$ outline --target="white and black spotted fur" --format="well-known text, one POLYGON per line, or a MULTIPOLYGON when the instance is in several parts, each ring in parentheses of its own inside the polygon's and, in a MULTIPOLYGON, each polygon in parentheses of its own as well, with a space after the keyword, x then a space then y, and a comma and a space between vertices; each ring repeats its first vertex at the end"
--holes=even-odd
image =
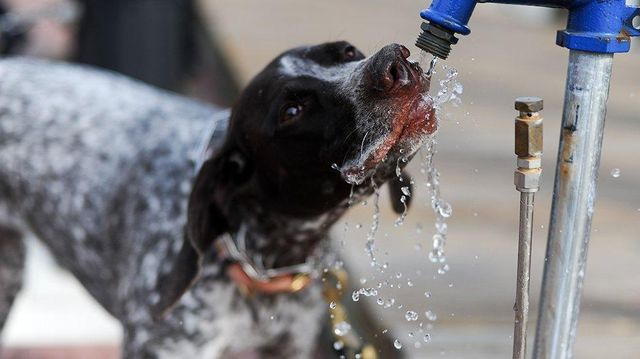
POLYGON ((23 236, 33 234, 45 243, 59 263, 73 273, 102 306, 119 320, 125 329, 123 356, 127 358, 212 358, 252 348, 266 358, 309 358, 326 309, 317 283, 296 294, 243 296, 224 273, 224 264, 210 245, 223 233, 235 234, 241 225, 247 227, 248 256, 260 256, 269 268, 303 262, 326 236, 329 228, 346 210, 350 192, 365 196, 371 190, 364 176, 381 183, 391 178, 401 149, 411 151, 436 128, 428 104, 416 100, 427 87, 417 67, 406 61, 406 49, 393 44, 367 60, 347 42, 295 49, 280 56, 251 83, 231 113, 160 91, 117 75, 84 67, 20 58, 0 60, 0 330, 20 287, 24 260, 23 236), (412 119, 417 111, 430 123, 417 130, 412 119), (309 162, 296 162, 297 153, 316 153, 309 162), (279 109, 295 106, 302 110, 293 118, 279 109), (293 87, 303 92, 282 94, 293 87), (334 162, 341 166, 341 172, 331 168, 334 162), (371 103, 361 108, 358 101, 371 103), (203 148, 208 148, 201 164, 203 148))

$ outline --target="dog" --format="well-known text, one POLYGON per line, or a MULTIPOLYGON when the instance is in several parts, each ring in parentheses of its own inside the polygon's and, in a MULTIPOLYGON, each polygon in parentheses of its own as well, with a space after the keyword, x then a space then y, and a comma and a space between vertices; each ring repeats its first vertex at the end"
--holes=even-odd
MULTIPOLYGON (((31 234, 43 241, 60 264, 74 274, 93 297, 122 324, 125 333, 122 354, 126 358, 214 358, 251 349, 264 358, 310 358, 327 305, 323 300, 318 275, 328 254, 328 231, 354 200, 362 199, 387 182, 395 199, 409 180, 398 178, 396 165, 403 166, 438 128, 432 104, 425 95, 430 83, 418 64, 409 61, 409 49, 392 43, 368 58, 347 41, 295 48, 278 56, 250 82, 230 111, 194 102, 111 73, 85 67, 23 58, 0 59, 0 330, 20 288, 24 263, 24 237, 31 234)), ((394 202, 397 212, 405 203, 394 202)))

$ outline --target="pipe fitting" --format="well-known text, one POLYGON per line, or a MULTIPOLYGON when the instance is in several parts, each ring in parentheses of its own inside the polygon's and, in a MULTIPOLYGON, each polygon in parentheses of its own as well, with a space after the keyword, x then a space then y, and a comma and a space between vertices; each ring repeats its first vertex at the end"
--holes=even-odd
POLYGON ((515 109, 519 111, 519 115, 515 120, 515 153, 517 156, 517 168, 514 174, 514 183, 518 191, 523 192, 535 192, 539 190, 542 170, 541 167, 541 158, 543 150, 543 119, 539 113, 543 108, 543 99, 536 97, 521 97, 515 100, 515 109))
POLYGON ((452 31, 429 23, 424 22, 421 26, 422 31, 417 38, 415 45, 419 48, 436 56, 442 59, 446 59, 451 51, 451 45, 456 44, 458 40, 452 31))
POLYGON ((542 171, 541 168, 528 169, 518 168, 514 173, 514 182, 516 189, 520 192, 536 192, 539 190, 542 171))

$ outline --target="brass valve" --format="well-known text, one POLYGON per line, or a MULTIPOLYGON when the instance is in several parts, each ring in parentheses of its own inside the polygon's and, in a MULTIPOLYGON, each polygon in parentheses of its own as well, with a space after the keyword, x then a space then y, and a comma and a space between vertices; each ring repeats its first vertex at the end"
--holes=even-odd
POLYGON ((518 191, 523 192, 535 192, 539 190, 542 170, 541 158, 543 150, 543 119, 539 113, 543 108, 543 99, 536 97, 521 97, 516 99, 515 105, 515 109, 519 111, 519 115, 515 120, 515 154, 518 156, 517 161, 517 169, 514 175, 514 183, 518 191))

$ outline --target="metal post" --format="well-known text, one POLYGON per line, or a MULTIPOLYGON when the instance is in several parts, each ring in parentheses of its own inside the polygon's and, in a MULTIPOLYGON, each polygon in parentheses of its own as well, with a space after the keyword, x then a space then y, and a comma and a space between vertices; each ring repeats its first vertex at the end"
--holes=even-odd
POLYGON ((533 358, 567 359, 572 357, 572 346, 575 339, 593 210, 597 189, 597 182, 613 55, 602 53, 592 53, 570 50, 561 132, 547 247, 536 338, 533 358))
POLYGON ((515 109, 519 111, 519 115, 515 120, 515 152, 517 156, 517 168, 514 174, 514 184, 520 193, 520 212, 518 246, 517 278, 514 311, 515 311, 513 349, 513 359, 524 359, 526 355, 527 331, 529 308, 530 266, 533 229, 534 197, 539 188, 542 170, 541 159, 543 148, 543 120, 539 113, 543 108, 543 100, 536 97, 523 97, 516 99, 515 109))
POLYGON ((529 302, 530 267, 533 221, 534 197, 534 193, 530 193, 522 192, 520 198, 520 220, 518 250, 518 259, 517 276, 515 310, 514 335, 513 348, 513 359, 524 359, 526 355, 527 330, 528 326, 529 302))

